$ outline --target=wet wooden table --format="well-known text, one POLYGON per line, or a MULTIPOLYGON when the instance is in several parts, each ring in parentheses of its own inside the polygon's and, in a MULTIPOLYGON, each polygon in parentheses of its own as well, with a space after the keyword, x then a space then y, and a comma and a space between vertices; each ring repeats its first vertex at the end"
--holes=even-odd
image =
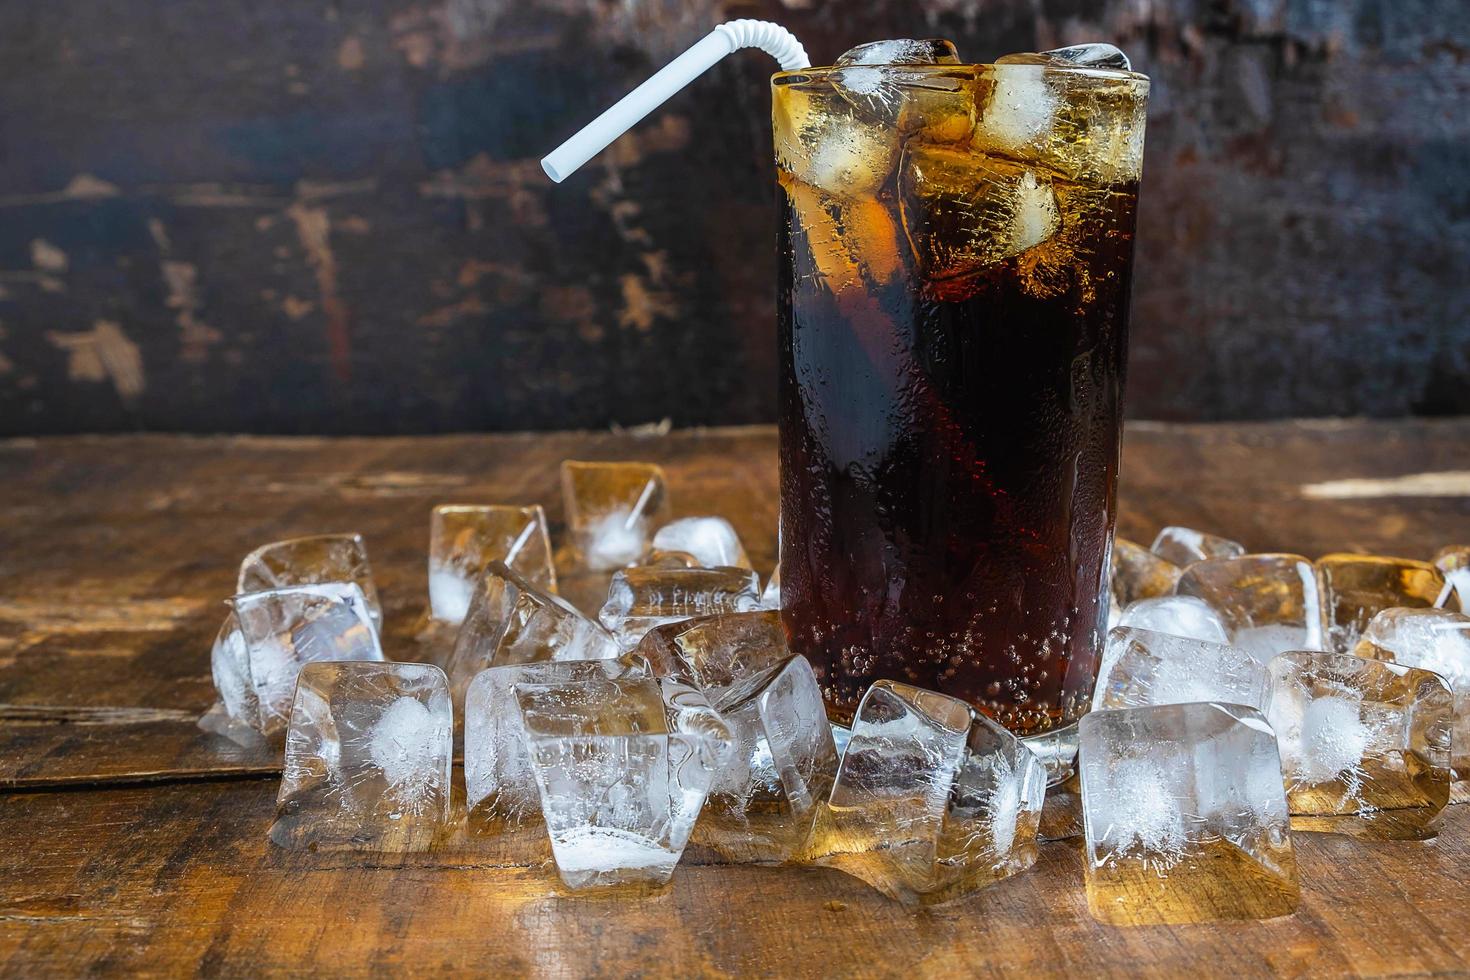
MULTIPOLYGON (((96 973, 348 973, 461 970, 508 975, 934 975, 1016 973, 1379 975, 1470 972, 1470 806, 1451 806, 1435 841, 1368 843, 1327 835, 1297 834, 1303 896, 1299 913, 1267 922, 1122 929, 1097 925, 1087 914, 1076 845, 1048 843, 1032 871, 950 905, 912 914, 833 870, 722 866, 712 854, 688 854, 666 893, 637 901, 565 894, 541 861, 498 839, 468 837, 426 854, 316 854, 280 851, 267 843, 280 760, 238 749, 197 730, 195 720, 213 699, 207 652, 240 558, 257 543, 305 533, 357 529, 366 535, 385 605, 387 655, 409 659, 425 601, 428 509, 438 502, 542 502, 558 531, 557 465, 562 458, 653 459, 668 468, 676 513, 724 513, 735 523, 762 575, 773 565, 777 505, 774 431, 753 427, 662 435, 576 434, 380 439, 123 437, 0 440, 0 972, 20 976, 96 973)), ((1145 543, 1162 523, 1182 523, 1222 533, 1263 551, 1363 550, 1426 557, 1440 544, 1470 539, 1470 420, 1194 426, 1132 425, 1127 442, 1120 532, 1145 543)), ((574 598, 589 599, 594 583, 571 581, 574 598)))

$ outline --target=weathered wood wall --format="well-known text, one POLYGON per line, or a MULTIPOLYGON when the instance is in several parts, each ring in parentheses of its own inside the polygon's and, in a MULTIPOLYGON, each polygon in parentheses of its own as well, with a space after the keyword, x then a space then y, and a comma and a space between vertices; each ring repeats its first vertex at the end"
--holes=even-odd
POLYGON ((1142 210, 1131 386, 1133 415, 1174 418, 1470 412, 1470 62, 1464 0, 918 0, 584 0, 167 0, 47 0, 0 8, 0 433, 127 429, 361 432, 596 426, 671 417, 679 424, 765 420, 773 416, 773 209, 766 63, 757 55, 731 60, 560 189, 543 179, 538 156, 721 19, 750 15, 789 23, 820 62, 855 42, 888 35, 949 35, 973 59, 1086 39, 1114 39, 1155 79, 1142 210))

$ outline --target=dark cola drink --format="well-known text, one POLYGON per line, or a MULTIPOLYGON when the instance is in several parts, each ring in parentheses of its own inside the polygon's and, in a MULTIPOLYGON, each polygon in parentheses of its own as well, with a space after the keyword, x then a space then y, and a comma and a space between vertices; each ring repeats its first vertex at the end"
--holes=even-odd
POLYGON ((870 683, 886 677, 961 697, 1020 735, 1063 729, 1088 710, 1108 609, 1106 565, 1114 522, 1133 236, 1148 80, 1124 70, 1070 67, 1033 55, 1014 64, 852 64, 777 75, 772 86, 781 201, 779 408, 781 464, 783 616, 793 649, 809 658, 821 681, 831 717, 845 722, 870 683))

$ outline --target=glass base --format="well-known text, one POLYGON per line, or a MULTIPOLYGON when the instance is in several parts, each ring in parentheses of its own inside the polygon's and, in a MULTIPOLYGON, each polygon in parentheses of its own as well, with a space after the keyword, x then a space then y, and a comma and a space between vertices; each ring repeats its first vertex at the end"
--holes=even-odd
POLYGON ((1079 744, 1078 725, 1074 722, 1068 725, 1035 735, 1020 737, 1020 741, 1039 758, 1048 773, 1048 787, 1054 787, 1067 779, 1074 773, 1079 744))

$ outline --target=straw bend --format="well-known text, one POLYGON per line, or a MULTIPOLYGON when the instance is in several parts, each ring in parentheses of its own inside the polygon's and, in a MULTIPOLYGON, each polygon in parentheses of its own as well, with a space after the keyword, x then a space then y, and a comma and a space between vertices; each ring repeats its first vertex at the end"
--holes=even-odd
POLYGON ((802 45, 796 37, 783 27, 771 22, 748 19, 740 19, 718 25, 714 30, 728 37, 733 44, 731 51, 751 47, 758 48, 776 59, 783 71, 791 71, 809 67, 810 61, 802 45))
POLYGON ((702 39, 575 134, 542 160, 543 169, 553 181, 560 182, 669 98, 721 59, 736 50, 749 47, 758 48, 775 58, 784 71, 808 67, 810 63, 802 45, 789 31, 773 23, 743 19, 720 24, 702 39))

